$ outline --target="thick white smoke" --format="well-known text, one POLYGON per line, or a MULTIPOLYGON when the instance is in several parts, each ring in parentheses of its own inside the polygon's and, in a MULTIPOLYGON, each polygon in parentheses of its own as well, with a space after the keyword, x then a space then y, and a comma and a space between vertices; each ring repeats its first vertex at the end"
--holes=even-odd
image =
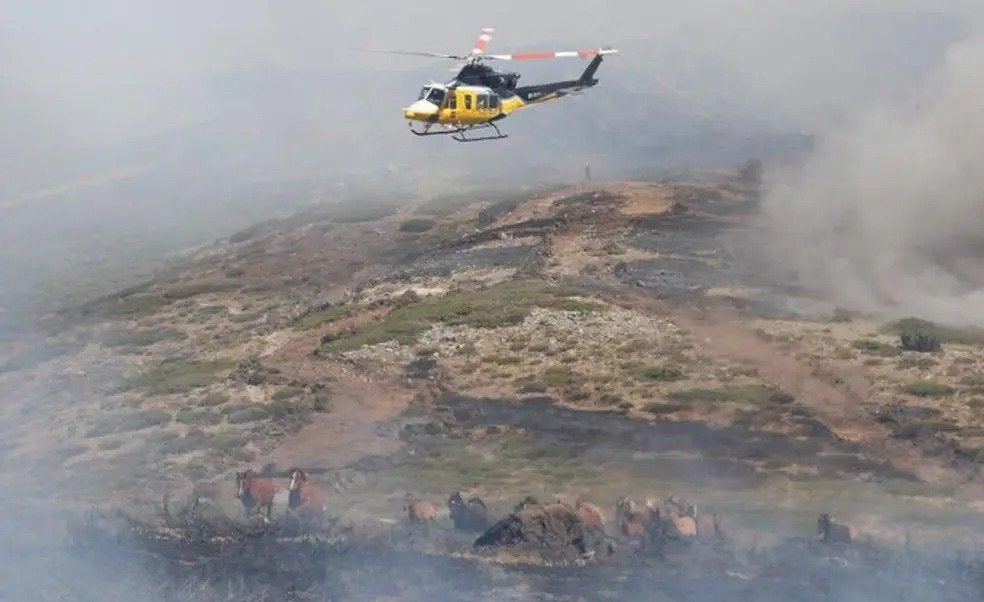
POLYGON ((796 173, 781 176, 764 202, 765 211, 777 236, 779 256, 797 271, 804 285, 825 291, 839 302, 863 309, 912 314, 955 323, 984 323, 984 164, 984 119, 979 108, 984 104, 984 35, 951 46, 940 69, 917 94, 865 110, 848 127, 824 139, 811 161, 796 173))

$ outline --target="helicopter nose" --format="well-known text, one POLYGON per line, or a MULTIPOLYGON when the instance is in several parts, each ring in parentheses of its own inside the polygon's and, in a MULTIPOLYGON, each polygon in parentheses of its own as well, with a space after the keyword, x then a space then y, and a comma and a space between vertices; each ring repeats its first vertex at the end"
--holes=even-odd
POLYGON ((404 109, 405 118, 411 120, 426 120, 437 113, 437 108, 434 104, 424 100, 419 100, 404 109))

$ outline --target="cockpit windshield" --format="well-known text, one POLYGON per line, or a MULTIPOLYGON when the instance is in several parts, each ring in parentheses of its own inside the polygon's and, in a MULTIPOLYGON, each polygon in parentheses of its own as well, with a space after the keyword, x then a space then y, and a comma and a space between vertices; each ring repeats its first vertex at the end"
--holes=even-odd
POLYGON ((421 91, 418 99, 426 100, 438 106, 441 106, 445 97, 445 92, 442 88, 424 87, 421 91))

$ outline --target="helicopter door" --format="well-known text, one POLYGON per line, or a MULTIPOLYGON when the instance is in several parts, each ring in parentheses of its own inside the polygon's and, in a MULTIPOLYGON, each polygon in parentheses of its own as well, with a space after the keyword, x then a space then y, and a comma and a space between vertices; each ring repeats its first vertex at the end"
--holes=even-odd
POLYGON ((489 98, 489 109, 499 113, 499 98, 497 94, 491 94, 489 98))
POLYGON ((476 109, 479 111, 487 111, 489 104, 489 96, 486 94, 480 94, 477 96, 476 109))

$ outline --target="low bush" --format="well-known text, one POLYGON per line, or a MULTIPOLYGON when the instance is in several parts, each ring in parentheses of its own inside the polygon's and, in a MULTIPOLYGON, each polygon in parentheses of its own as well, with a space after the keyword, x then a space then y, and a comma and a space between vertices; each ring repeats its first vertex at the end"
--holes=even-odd
POLYGON ((152 345, 159 342, 184 340, 186 336, 183 332, 173 329, 139 329, 141 330, 115 331, 107 335, 103 341, 104 345, 110 347, 133 346, 142 347, 152 345))
POLYGON ((645 411, 657 415, 674 413, 683 409, 687 406, 677 403, 653 402, 654 403, 649 403, 644 406, 645 411))
POLYGON ((901 352, 898 347, 872 339, 861 339, 853 342, 852 346, 856 349, 870 355, 875 355, 883 357, 899 356, 901 352))
POLYGON ((930 381, 916 381, 906 385, 904 391, 911 395, 922 397, 935 397, 952 395, 955 391, 955 389, 947 385, 942 384, 930 381))
POLYGON ((162 362, 157 366, 143 373, 128 379, 121 385, 121 390, 143 389, 152 394, 174 394, 187 392, 214 383, 218 372, 232 368, 234 363, 220 360, 204 361, 189 361, 181 359, 170 359, 162 362))
POLYGON ((681 380, 685 378, 683 371, 678 366, 656 365, 643 368, 639 371, 641 377, 649 380, 660 381, 674 381, 681 380))

